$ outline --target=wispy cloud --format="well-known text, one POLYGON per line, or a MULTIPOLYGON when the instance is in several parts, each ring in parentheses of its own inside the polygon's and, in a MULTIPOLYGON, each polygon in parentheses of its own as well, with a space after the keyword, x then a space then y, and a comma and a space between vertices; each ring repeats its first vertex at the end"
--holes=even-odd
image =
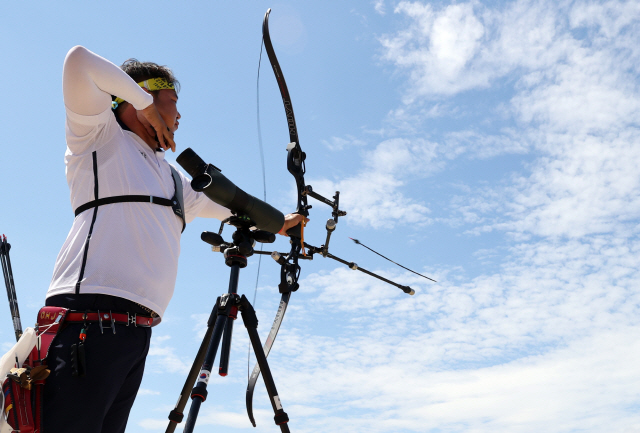
POLYGON ((350 216, 350 220, 358 224, 367 225, 377 228, 385 226, 390 227, 401 223, 424 224, 429 222, 428 214, 429 210, 425 205, 405 196, 401 191, 407 177, 411 175, 422 177, 438 170, 438 164, 433 162, 435 156, 436 144, 422 139, 411 140, 399 139, 382 141, 374 150, 365 153, 364 168, 356 175, 334 182, 327 180, 313 180, 314 188, 318 191, 342 191, 341 200, 350 216))
MULTIPOLYGON (((483 228, 499 228, 520 233, 527 232, 538 235, 579 236, 610 231, 621 221, 629 221, 638 216, 638 178, 637 123, 640 107, 636 76, 638 59, 637 34, 630 24, 638 22, 639 8, 632 3, 612 2, 597 4, 578 2, 570 5, 521 1, 507 4, 503 10, 492 9, 477 3, 448 5, 439 9, 418 3, 401 2, 395 11, 411 19, 408 29, 382 39, 386 58, 410 74, 409 102, 448 95, 499 84, 496 80, 502 77, 513 83, 514 95, 509 101, 509 109, 520 128, 489 135, 480 129, 448 132, 446 136, 450 157, 469 153, 487 157, 503 153, 523 153, 533 151, 539 156, 531 166, 531 173, 515 178, 510 187, 497 194, 509 207, 502 222, 483 228), (443 46, 453 55, 443 61, 441 53, 443 46), (581 31, 590 37, 586 40, 575 35, 581 31)), ((496 206, 488 206, 476 199, 477 205, 493 211, 496 206)))
POLYGON ((333 151, 338 151, 343 150, 347 148, 354 147, 361 147, 366 145, 365 141, 358 139, 348 134, 345 138, 337 137, 332 137, 328 140, 323 140, 323 144, 328 148, 333 151))
POLYGON ((185 375, 189 372, 190 362, 185 356, 178 355, 176 348, 167 344, 171 337, 166 335, 164 336, 154 336, 151 343, 147 360, 148 370, 163 372, 184 374, 185 375))
POLYGON ((410 103, 418 97, 441 97, 476 88, 485 88, 495 84, 495 80, 517 69, 540 69, 562 60, 571 49, 578 48, 580 44, 568 35, 559 33, 558 27, 564 19, 562 7, 555 3, 523 1, 508 3, 503 10, 491 9, 477 2, 453 4, 438 9, 429 4, 402 1, 396 7, 395 12, 404 15, 410 20, 407 28, 395 34, 380 38, 384 49, 383 57, 409 73, 410 90, 404 99, 410 103))
POLYGON ((338 407, 329 414, 295 413, 309 432, 323 423, 332 426, 346 423, 358 431, 422 431, 436 427, 446 431, 497 429, 501 431, 558 431, 577 430, 606 424, 611 414, 617 414, 617 427, 629 426, 636 414, 628 409, 638 400, 636 388, 640 381, 631 354, 640 352, 640 345, 633 343, 639 322, 640 298, 633 282, 638 280, 638 272, 627 252, 640 248, 638 241, 613 240, 603 236, 591 242, 521 244, 511 250, 511 259, 504 264, 500 273, 481 276, 459 285, 452 276, 438 275, 439 284, 425 284, 409 275, 393 275, 419 289, 411 298, 356 272, 340 269, 329 274, 308 276, 302 283, 317 293, 305 315, 305 322, 316 319, 342 327, 341 337, 330 337, 288 329, 283 333, 271 359, 283 398, 306 407, 338 407), (343 287, 349 287, 349 299, 358 302, 344 302, 343 287))
POLYGON ((155 395, 159 395, 162 394, 158 391, 156 391, 148 389, 140 388, 138 391, 138 396, 155 395))
POLYGON ((384 0, 375 0, 374 3, 374 9, 377 13, 381 15, 385 15, 386 13, 386 6, 384 0))

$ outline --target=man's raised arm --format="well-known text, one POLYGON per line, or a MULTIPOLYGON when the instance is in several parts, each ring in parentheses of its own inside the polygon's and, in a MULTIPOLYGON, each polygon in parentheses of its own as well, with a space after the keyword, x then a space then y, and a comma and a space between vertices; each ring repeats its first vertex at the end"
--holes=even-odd
MULTIPOLYGON (((131 104, 136 111, 137 123, 150 136, 142 138, 152 147, 159 145, 165 150, 170 148, 175 152, 175 143, 173 139, 173 133, 169 129, 153 104, 154 100, 152 95, 146 92, 123 71, 114 64, 81 46, 76 46, 69 51, 65 59, 63 70, 63 92, 65 105, 69 111, 79 115, 90 116, 101 114, 111 108, 111 94, 119 97, 131 104)), ((87 132, 86 126, 68 124, 75 134, 82 135, 87 132)))
POLYGON ((112 103, 111 95, 115 95, 132 104, 136 110, 141 110, 153 103, 153 98, 140 87, 123 71, 116 65, 81 46, 75 46, 68 53, 65 59, 63 70, 63 92, 65 106, 73 112, 82 115, 97 115, 110 108, 112 103))

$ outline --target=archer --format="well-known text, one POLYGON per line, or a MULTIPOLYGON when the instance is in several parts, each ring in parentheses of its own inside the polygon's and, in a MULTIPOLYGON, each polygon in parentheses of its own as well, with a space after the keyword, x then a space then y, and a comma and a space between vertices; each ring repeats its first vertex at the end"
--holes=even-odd
MULTIPOLYGON (((69 309, 64 326, 50 346, 46 360, 51 373, 44 388, 43 430, 48 432, 123 433, 141 381, 153 326, 159 324, 173 293, 176 279, 180 237, 185 225, 196 217, 225 219, 231 215, 230 211, 193 190, 188 179, 164 159, 165 151, 177 149, 174 138, 181 116, 177 108, 179 84, 169 67, 130 59, 120 67, 78 45, 67 53, 63 70, 63 91, 66 114, 66 174, 76 218, 56 261, 45 305, 69 309)), ((279 234, 297 225, 305 218, 301 215, 289 213, 279 234)))

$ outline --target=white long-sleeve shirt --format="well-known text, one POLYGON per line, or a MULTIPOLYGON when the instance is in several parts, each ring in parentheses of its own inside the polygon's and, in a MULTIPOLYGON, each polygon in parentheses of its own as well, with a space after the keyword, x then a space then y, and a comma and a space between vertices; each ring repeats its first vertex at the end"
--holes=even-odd
MULTIPOLYGON (((75 47, 66 56, 63 77, 63 92, 67 116, 66 121, 67 149, 65 155, 66 172, 72 210, 95 199, 97 181, 98 198, 123 195, 143 195, 172 198, 175 192, 171 171, 162 151, 154 151, 137 135, 120 127, 111 109, 111 94, 130 102, 137 109, 145 108, 154 100, 117 66, 81 47, 75 47)), ((118 296, 141 304, 162 316, 174 291, 180 249, 181 219, 173 213, 173 208, 150 203, 114 203, 98 206, 94 221, 94 209, 90 209, 75 217, 70 231, 57 259, 47 297, 68 293, 94 293, 118 296)), ((204 194, 193 191, 187 178, 180 172, 183 188, 185 219, 189 223, 197 216, 224 219, 230 216, 230 211, 208 199, 204 194)))

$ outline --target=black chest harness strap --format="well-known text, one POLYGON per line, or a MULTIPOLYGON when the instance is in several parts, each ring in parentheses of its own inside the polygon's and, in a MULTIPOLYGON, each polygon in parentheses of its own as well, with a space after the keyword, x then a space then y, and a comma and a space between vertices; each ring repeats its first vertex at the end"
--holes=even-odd
POLYGON ((95 208, 102 205, 117 203, 127 203, 136 202, 151 203, 163 206, 172 207, 174 213, 181 218, 183 224, 182 231, 184 231, 186 224, 184 213, 184 209, 182 181, 176 169, 170 165, 175 188, 174 196, 170 199, 160 197, 144 195, 126 195, 106 197, 93 200, 78 207, 75 211, 75 217, 89 209, 95 208))
POLYGON ((174 196, 170 199, 160 197, 140 195, 127 195, 99 198, 97 152, 93 151, 92 157, 94 180, 94 200, 79 206, 75 211, 76 217, 83 212, 89 209, 93 209, 93 215, 83 250, 83 257, 78 279, 75 288, 75 293, 79 294, 82 281, 84 277, 88 255, 89 246, 99 206, 108 204, 128 202, 135 202, 150 203, 158 205, 171 207, 175 215, 181 218, 182 222, 182 233, 186 226, 184 211, 183 188, 181 179, 176 169, 170 165, 172 175, 174 183, 175 191, 174 196))

